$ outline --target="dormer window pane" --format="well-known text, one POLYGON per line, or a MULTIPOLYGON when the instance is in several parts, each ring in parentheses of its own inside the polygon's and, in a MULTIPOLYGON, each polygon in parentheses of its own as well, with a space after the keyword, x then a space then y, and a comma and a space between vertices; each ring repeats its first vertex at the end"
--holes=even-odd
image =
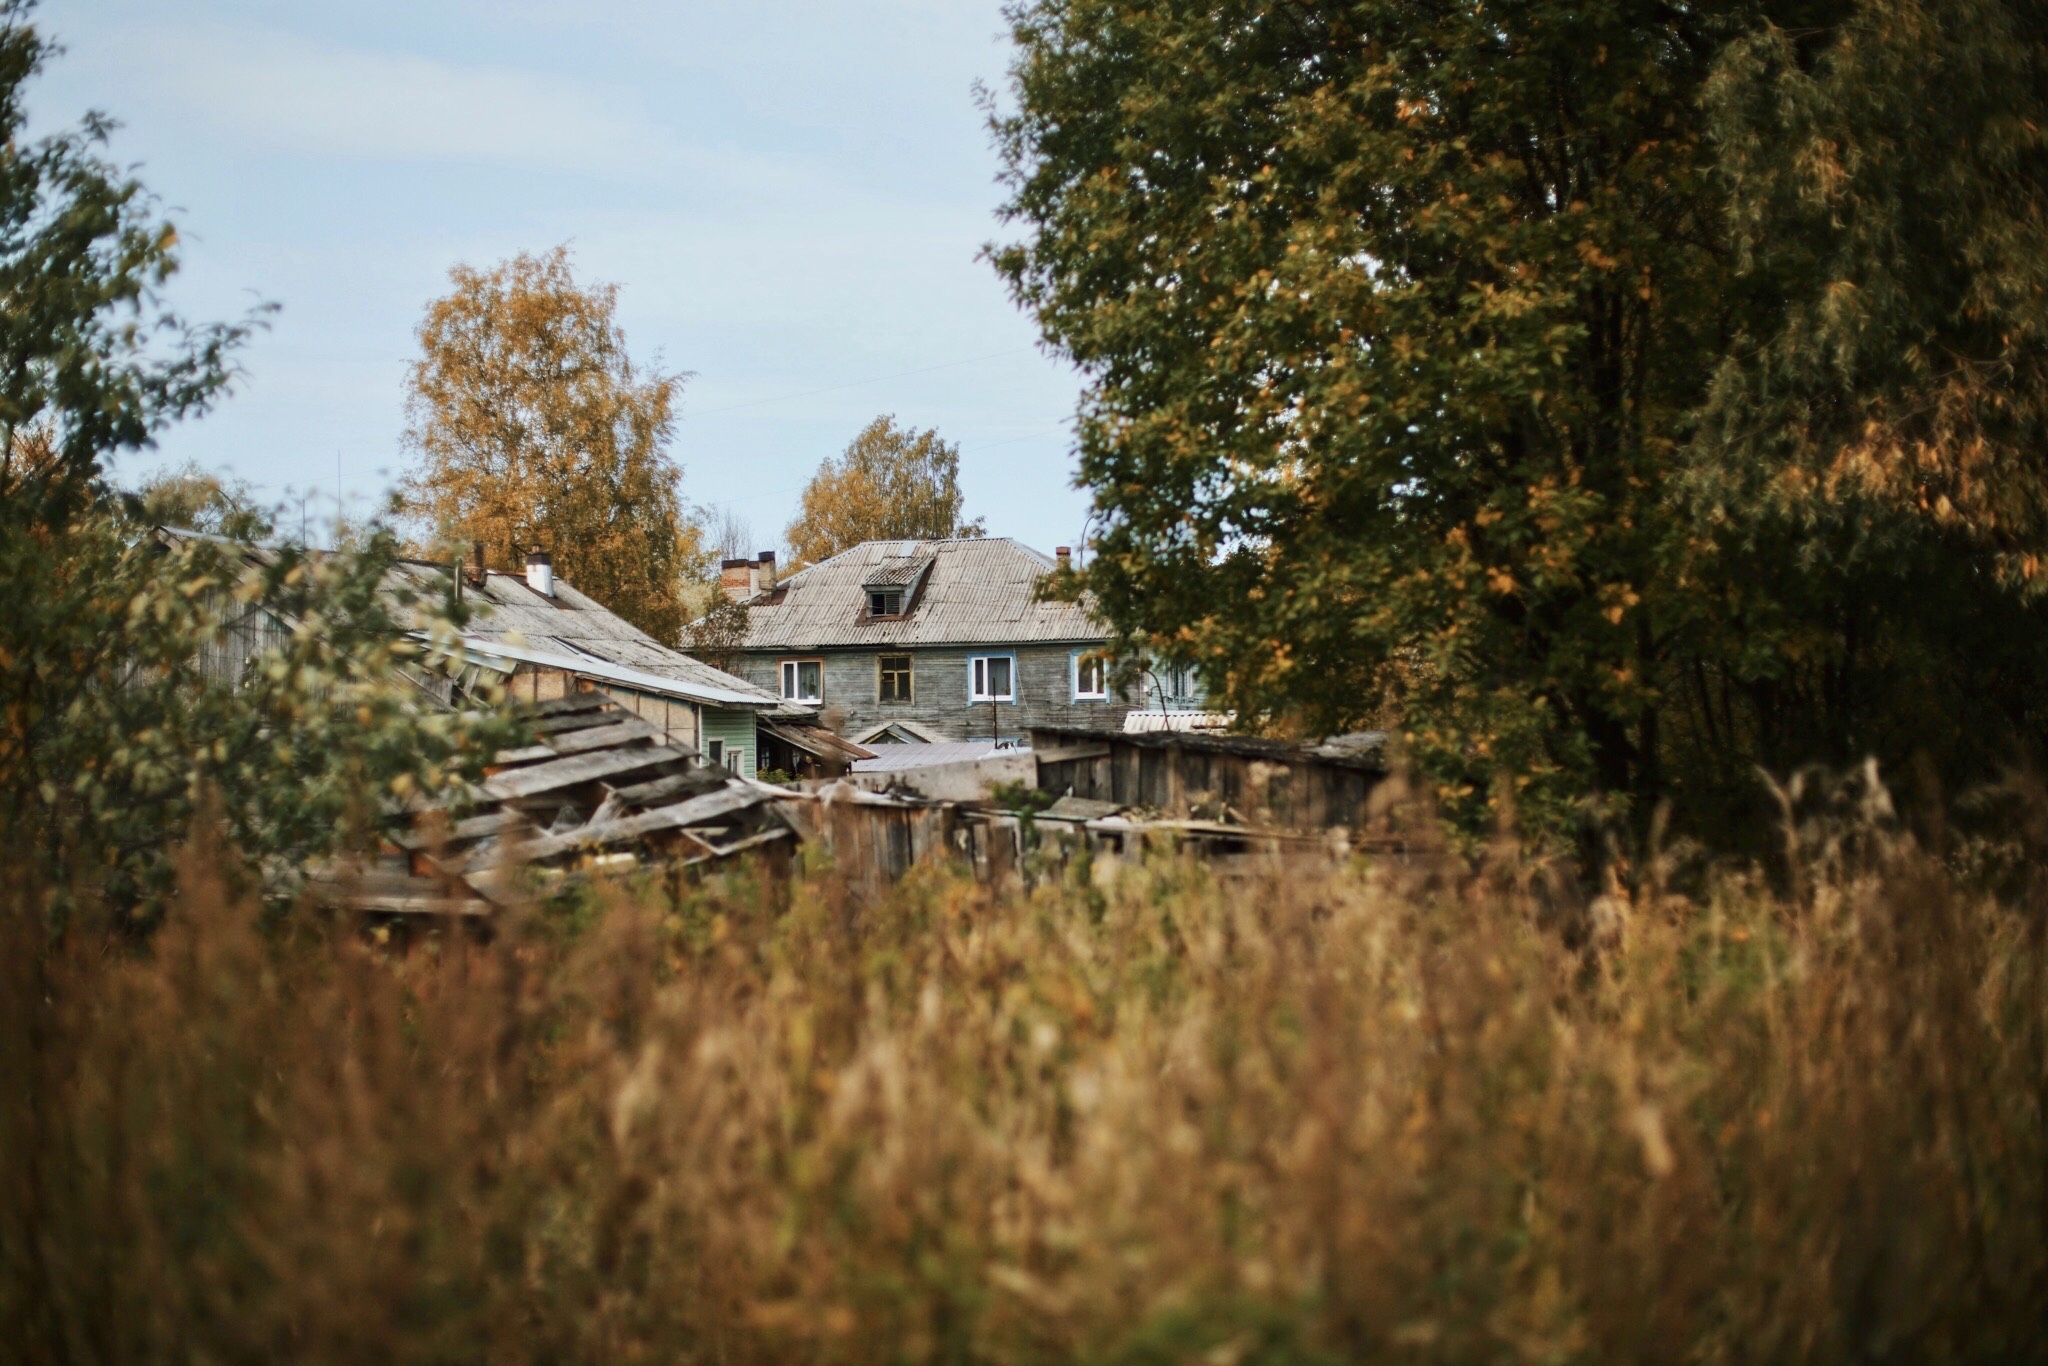
POLYGON ((903 595, 901 591, 875 590, 868 593, 869 613, 870 617, 890 617, 902 615, 903 595))

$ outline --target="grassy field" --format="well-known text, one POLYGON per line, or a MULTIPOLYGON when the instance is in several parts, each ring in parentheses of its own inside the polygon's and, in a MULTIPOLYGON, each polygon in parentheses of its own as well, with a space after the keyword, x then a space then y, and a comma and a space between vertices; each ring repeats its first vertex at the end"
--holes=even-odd
POLYGON ((789 884, 706 887, 683 906, 623 893, 527 918, 487 943, 429 939, 404 952, 300 921, 269 929, 190 858, 180 906, 147 951, 74 937, 47 953, 19 903, 4 953, 0 1192, 0 1355, 31 1362, 1178 1361, 2039 1360, 2048 1341, 2048 992, 2040 898, 1887 839, 1813 844, 1792 893, 1740 872, 1585 902, 1565 882, 1503 855, 1473 863, 1433 854, 1334 869, 1277 865, 1222 883, 1190 861, 1069 870, 1047 886, 993 890, 935 869, 870 903, 824 869, 789 884))

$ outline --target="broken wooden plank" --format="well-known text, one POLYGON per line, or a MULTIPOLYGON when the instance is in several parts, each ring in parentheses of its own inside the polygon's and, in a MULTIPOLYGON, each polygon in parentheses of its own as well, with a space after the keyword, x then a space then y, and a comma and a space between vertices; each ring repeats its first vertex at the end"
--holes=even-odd
POLYGON ((1032 751, 1036 761, 1041 764, 1081 761, 1107 757, 1112 753, 1108 743, 1076 743, 1061 745, 1052 745, 1032 751))
POLYGON ((486 901, 475 898, 459 898, 442 896, 426 897, 367 894, 341 897, 338 903, 342 908, 364 914, 425 915, 475 917, 491 914, 493 907, 486 901))
POLYGON ((502 751, 494 756, 484 770, 488 776, 510 768, 561 757, 558 751, 545 744, 502 751))
POLYGON ((768 801, 766 795, 735 784, 683 802, 600 823, 591 823, 517 843, 481 850, 449 866, 451 872, 468 873, 497 862, 518 863, 540 862, 570 853, 643 838, 647 835, 709 821, 768 801))
POLYGON ((638 807, 649 807, 667 803, 669 799, 684 795, 697 795, 722 788, 726 782, 715 770, 694 768, 686 772, 616 788, 615 793, 621 800, 638 807))
POLYGON ((562 757, 625 744, 633 741, 657 739, 662 735, 659 729, 631 714, 626 714, 616 722, 549 736, 545 743, 556 754, 562 757))
POLYGON ((587 691, 568 694, 564 696, 534 703, 517 705, 513 710, 514 715, 521 717, 550 717, 600 708, 612 705, 611 699, 601 692, 587 691))
POLYGON ((487 796, 501 801, 531 796, 670 762, 684 762, 692 757, 692 751, 672 746, 656 746, 647 748, 603 751, 573 756, 497 774, 486 781, 482 788, 487 796))
POLYGON ((728 858, 751 849, 761 847, 780 840, 794 837, 794 832, 784 826, 778 826, 724 846, 710 846, 712 853, 685 860, 680 866, 686 868, 728 858))
POLYGON ((525 827, 530 827, 531 823, 523 813, 509 810, 500 810, 453 822, 440 831, 420 826, 398 832, 392 836, 394 842, 409 851, 430 848, 437 843, 444 845, 462 844, 525 827))
POLYGON ((569 714, 555 717, 543 718, 529 727, 537 737, 545 738, 599 725, 611 724, 618 716, 631 714, 614 705, 610 708, 569 714))

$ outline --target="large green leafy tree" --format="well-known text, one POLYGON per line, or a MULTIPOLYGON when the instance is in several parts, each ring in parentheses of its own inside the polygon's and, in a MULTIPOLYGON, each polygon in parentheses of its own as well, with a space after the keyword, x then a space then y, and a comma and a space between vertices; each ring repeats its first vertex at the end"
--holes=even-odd
MULTIPOLYGON (((1808 408, 1763 415, 1740 394, 1797 365, 1810 389, 1888 390, 1902 418, 1927 392, 1875 347, 1845 382, 1798 323, 1828 316, 1816 258, 1858 256, 1857 243, 1829 237, 1831 203, 1801 191, 1813 149, 1867 119, 1852 78, 1825 67, 1870 8, 1809 3, 1242 3, 1137 6, 1120 0, 1048 0, 1015 8, 1014 110, 995 119, 1023 239, 993 253, 1016 296, 1089 376, 1080 421, 1081 470, 1104 530, 1087 579, 1130 645, 1200 663, 1214 692, 1243 715, 1329 731, 1394 709, 1451 811, 1476 821, 1502 797, 1554 829, 1590 794, 1645 819, 1658 799, 1748 780, 1750 765, 1827 757, 1870 738, 1876 695, 1955 684, 1970 642, 1934 619, 1934 582, 1959 591, 1987 578, 1967 548, 1903 525, 1900 555, 1852 561, 1822 550, 1816 506, 1768 517, 1769 493, 1818 456, 1735 418, 1797 432, 1808 408), (1773 234, 1794 219, 1801 235, 1782 249, 1773 234), (1804 147, 1769 120, 1796 117, 1804 147)), ((1963 207, 2025 260, 2022 131, 2004 132, 2005 217, 1963 207)), ((1839 481, 1820 501, 1837 527, 1866 526, 1867 510, 1839 481)), ((1913 321, 1957 327, 1971 302, 1955 290, 1913 321)), ((2011 639, 2020 600, 1969 591, 2011 639)), ((2008 89, 2033 68, 2017 58, 1994 65, 2008 89)), ((1918 290, 1913 267, 1891 261, 1894 291, 1918 290)), ((1815 435, 1828 453, 1868 424, 1815 435)), ((1886 226, 1866 217, 1865 265, 1886 226)))
POLYGON ((1128 5, 1111 0, 1061 0, 1018 13, 1017 113, 998 123, 1016 189, 1008 210, 1032 235, 995 259, 1047 333, 1092 375, 1081 420, 1081 466, 1106 525, 1089 577, 1115 621, 1199 662, 1229 706, 1326 730, 1350 725, 1400 688, 1412 738, 1454 804, 1485 800, 1484 773, 1497 767, 1526 784, 1525 800, 1557 800, 1585 785, 1651 797, 1661 790, 1653 661, 1684 622, 1678 596, 1693 550, 1661 487, 1713 357, 1730 264, 1715 250, 1710 155, 1695 102, 1733 7, 1675 8, 1652 3, 1128 5))
MULTIPOLYGON (((159 291, 177 268, 176 233, 141 186, 104 160, 105 119, 35 142, 24 136, 24 88, 51 53, 24 0, 0 4, 0 585, 0 826, 36 875, 46 909, 106 912, 115 925, 166 903, 179 849, 209 806, 224 824, 245 871, 283 889, 308 858, 366 838, 389 800, 443 788, 476 771, 503 723, 432 708, 406 674, 424 651, 406 639, 413 627, 448 639, 449 620, 430 603, 402 604, 382 586, 398 547, 388 529, 371 530, 360 554, 315 557, 294 549, 256 558, 210 540, 170 547, 149 536, 143 502, 122 496, 105 477, 109 457, 143 447, 170 422, 203 412, 226 394, 249 324, 189 325, 164 304, 159 291), (225 642, 232 619, 257 609, 274 611, 295 629, 283 644, 254 652, 236 679, 209 678, 196 665, 202 651, 225 642)), ((261 529, 246 508, 215 523, 229 533, 261 529)), ((159 487, 149 505, 159 511, 181 501, 159 487)))

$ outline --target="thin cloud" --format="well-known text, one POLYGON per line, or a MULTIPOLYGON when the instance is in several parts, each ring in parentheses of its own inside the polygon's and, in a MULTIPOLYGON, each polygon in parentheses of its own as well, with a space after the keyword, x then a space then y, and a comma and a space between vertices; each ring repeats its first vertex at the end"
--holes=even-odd
POLYGON ((128 31, 126 47, 150 57, 145 69, 156 91, 235 139, 271 150, 378 161, 471 163, 632 179, 675 172, 684 152, 653 126, 587 86, 517 68, 453 64, 418 55, 344 46, 276 32, 219 28, 175 29, 152 26, 128 31))

